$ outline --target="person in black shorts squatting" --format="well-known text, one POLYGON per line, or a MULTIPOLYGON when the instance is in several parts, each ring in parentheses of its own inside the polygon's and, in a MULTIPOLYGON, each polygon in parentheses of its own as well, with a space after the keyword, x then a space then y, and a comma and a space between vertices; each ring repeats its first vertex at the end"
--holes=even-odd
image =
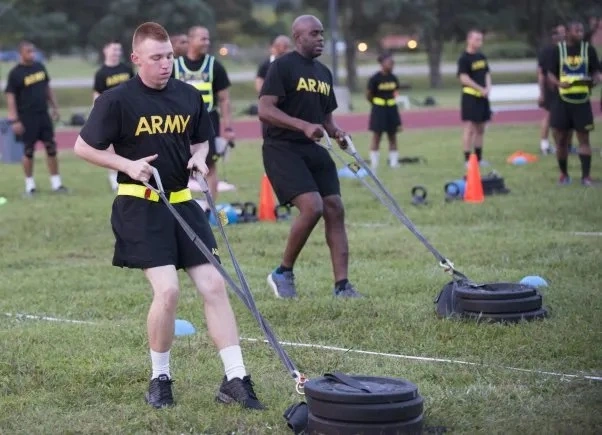
MULTIPOLYGON (((93 92, 93 102, 103 92, 124 82, 135 76, 132 67, 121 62, 122 52, 122 44, 118 41, 110 41, 103 46, 104 64, 95 72, 93 92)), ((117 178, 117 171, 109 170, 109 180, 111 188, 115 193, 118 187, 117 178)), ((113 146, 109 146, 108 151, 114 152, 113 146)))
POLYGON ((473 29, 468 32, 466 49, 459 58, 457 74, 462 85, 461 110, 461 118, 465 123, 463 135, 463 150, 465 159, 467 163, 473 148, 481 165, 487 165, 482 159, 483 140, 485 129, 485 124, 492 118, 488 96, 492 86, 489 66, 487 58, 481 51, 483 36, 481 31, 473 29))
POLYGON ((584 28, 581 22, 570 22, 567 27, 566 40, 559 43, 550 53, 546 68, 549 81, 558 88, 558 97, 554 99, 550 113, 550 125, 553 130, 557 148, 557 158, 560 171, 559 184, 565 185, 571 182, 568 172, 568 160, 570 131, 574 129, 579 145, 578 152, 581 163, 582 174, 581 183, 585 186, 592 186, 592 181, 590 175, 592 150, 590 144, 590 133, 594 128, 594 118, 590 99, 591 88, 599 82, 599 75, 600 63, 595 48, 583 40, 584 36, 584 28))
MULTIPOLYGON (((233 141, 235 137, 232 122, 229 89, 231 83, 224 67, 215 57, 209 54, 210 36, 208 29, 201 26, 196 26, 189 29, 188 36, 188 50, 186 55, 175 59, 172 77, 189 83, 199 90, 203 100, 207 107, 215 134, 223 138, 227 141, 233 141), (217 109, 219 104, 219 113, 217 109)), ((218 191, 217 161, 219 157, 216 148, 216 139, 215 135, 209 138, 209 152, 206 163, 209 168, 208 181, 211 195, 216 199, 218 191)), ((208 210, 208 205, 204 205, 204 209, 208 210)))
POLYGON ((550 147, 549 140, 549 127, 550 109, 553 101, 557 95, 557 90, 551 85, 547 79, 546 63, 550 55, 549 52, 554 50, 559 42, 564 41, 566 33, 566 27, 562 24, 553 28, 551 37, 552 41, 552 45, 546 45, 539 54, 538 59, 538 77, 539 93, 538 104, 545 112, 541 125, 540 138, 540 149, 542 154, 546 154, 553 153, 553 147, 550 147))
POLYGON ((234 313, 229 302, 224 280, 217 270, 196 247, 155 192, 145 187, 142 182, 157 183, 151 176, 153 166, 158 170, 168 199, 219 261, 216 242, 204 212, 192 197, 187 185, 191 169, 205 176, 208 171, 205 161, 208 150, 208 138, 213 134, 209 116, 197 90, 184 82, 172 79, 173 51, 167 32, 158 24, 150 22, 141 25, 134 31, 131 59, 138 69, 136 77, 101 94, 96 101, 88 119, 75 143, 75 154, 90 163, 118 171, 119 188, 112 207, 111 222, 116 241, 112 265, 143 270, 153 292, 147 323, 152 371, 146 402, 156 408, 173 405, 172 382, 169 365, 179 290, 177 269, 185 269, 203 299, 208 332, 223 362, 225 374, 216 399, 224 403, 237 402, 247 408, 262 409, 244 365, 234 313), (115 153, 106 151, 110 144, 114 145, 115 153))
POLYGON ((399 157, 397 149, 397 133, 401 125, 401 120, 396 101, 396 97, 400 87, 398 79, 393 73, 394 61, 391 53, 384 53, 377 58, 381 66, 381 70, 374 74, 368 81, 366 92, 366 97, 371 104, 371 112, 369 122, 369 130, 373 132, 370 150, 370 154, 371 166, 374 171, 377 169, 379 161, 379 149, 382 133, 386 133, 389 141, 389 165, 394 168, 399 166, 399 157))
POLYGON ((324 217, 326 241, 330 250, 335 282, 334 295, 340 297, 360 297, 348 279, 348 245, 337 169, 328 151, 315 143, 323 137, 325 131, 331 137, 335 138, 342 148, 346 147, 345 134, 334 121, 332 113, 337 107, 332 75, 328 68, 314 58, 322 54, 324 45, 323 26, 315 16, 304 15, 296 18, 292 27, 295 49, 274 61, 270 67, 261 91, 258 106, 260 119, 266 126, 262 151, 265 171, 281 204, 291 204, 299 208, 299 215, 293 222, 281 264, 266 279, 278 298, 292 298, 297 296, 294 279, 293 267, 302 249, 320 217, 324 217))
POLYGON ((24 144, 24 152, 22 163, 25 176, 25 195, 29 197, 33 196, 37 190, 33 176, 33 161, 35 146, 39 139, 44 144, 47 156, 47 165, 50 176, 51 187, 54 192, 63 193, 69 192, 67 188, 63 186, 59 171, 53 121, 59 119, 59 111, 53 91, 49 84, 50 78, 46 69, 42 63, 35 61, 35 45, 28 41, 22 41, 19 45, 20 62, 9 73, 5 91, 7 98, 8 120, 11 124, 17 140, 24 144), (51 117, 48 112, 48 102, 52 108, 51 117))

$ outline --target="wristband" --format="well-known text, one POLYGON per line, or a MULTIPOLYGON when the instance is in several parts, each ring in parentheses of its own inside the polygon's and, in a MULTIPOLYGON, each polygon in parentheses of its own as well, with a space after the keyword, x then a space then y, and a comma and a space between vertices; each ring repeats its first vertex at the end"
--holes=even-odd
POLYGON ((226 132, 231 132, 234 130, 230 127, 225 127, 224 130, 226 132))

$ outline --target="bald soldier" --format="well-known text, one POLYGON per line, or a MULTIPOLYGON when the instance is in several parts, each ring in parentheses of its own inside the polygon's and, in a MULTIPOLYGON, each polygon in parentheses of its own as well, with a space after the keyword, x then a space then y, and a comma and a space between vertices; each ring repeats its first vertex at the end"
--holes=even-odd
POLYGON ((348 280, 348 245, 337 169, 328 151, 315 143, 323 137, 324 131, 331 137, 335 138, 342 148, 347 147, 344 138, 346 134, 334 121, 332 113, 337 107, 333 86, 333 78, 330 70, 316 59, 321 55, 324 47, 324 31, 321 22, 314 16, 304 15, 295 19, 292 29, 293 33, 294 50, 273 61, 269 69, 260 94, 258 107, 260 120, 266 125, 262 150, 265 171, 281 204, 291 204, 299 208, 299 215, 293 222, 284 252, 281 264, 268 275, 267 281, 278 298, 293 298, 297 296, 293 270, 294 265, 307 240, 320 218, 324 217, 326 241, 330 251, 334 275, 333 296, 348 298, 361 296, 348 280))
POLYGON ((278 35, 273 41, 270 49, 271 55, 260 64, 256 75, 255 84, 256 91, 259 93, 262 87, 270 65, 276 59, 290 51, 292 47, 292 43, 289 37, 285 35, 278 35))

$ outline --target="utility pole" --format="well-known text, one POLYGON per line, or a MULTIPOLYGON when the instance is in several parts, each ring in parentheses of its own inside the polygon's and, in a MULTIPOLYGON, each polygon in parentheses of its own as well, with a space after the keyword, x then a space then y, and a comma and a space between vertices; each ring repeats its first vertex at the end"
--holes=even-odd
POLYGON ((329 0, 329 23, 331 39, 332 66, 333 82, 333 86, 338 86, 338 72, 337 57, 338 25, 337 27, 338 19, 337 0, 329 0))

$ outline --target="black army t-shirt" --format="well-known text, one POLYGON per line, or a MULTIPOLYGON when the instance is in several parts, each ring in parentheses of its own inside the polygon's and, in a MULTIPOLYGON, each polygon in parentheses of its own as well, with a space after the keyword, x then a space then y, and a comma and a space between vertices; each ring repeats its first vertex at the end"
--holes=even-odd
POLYGON ((548 59, 550 55, 550 51, 554 49, 556 45, 546 45, 539 51, 537 61, 538 59, 538 66, 541 70, 544 75, 547 73, 547 65, 548 59))
POLYGON ((272 61, 270 58, 266 58, 259 66, 256 75, 256 77, 263 79, 267 76, 267 73, 272 61))
POLYGON ((467 74, 474 82, 483 87, 486 87, 486 78, 487 74, 490 70, 486 56, 482 53, 469 53, 465 51, 458 60, 457 77, 461 74, 467 74))
POLYGON ((96 72, 94 82, 94 90, 99 94, 128 80, 134 76, 134 73, 131 67, 123 63, 117 65, 112 67, 104 65, 96 72))
MULTIPOLYGON (((260 96, 278 96, 277 107, 290 116, 315 124, 322 124, 328 114, 334 111, 338 107, 332 84, 332 75, 329 69, 317 60, 304 57, 295 50, 280 57, 273 62, 269 69, 261 91, 260 96)), ((303 132, 296 131, 267 124, 265 131, 265 143, 270 144, 286 142, 306 143, 313 144, 312 140, 306 137, 303 132)))
POLYGON ((5 92, 14 94, 16 100, 18 115, 23 115, 47 112, 48 108, 48 85, 50 78, 46 69, 40 62, 35 62, 29 65, 18 64, 10 71, 7 82, 5 92))
MULTIPOLYGON (((213 134, 207 111, 195 88, 179 80, 171 79, 163 90, 156 90, 145 86, 138 75, 135 78, 103 93, 96 100, 88 120, 79 134, 84 141, 93 147, 102 150, 113 144, 117 154, 131 160, 137 160, 147 156, 158 154, 158 158, 151 163, 158 171, 166 191, 177 191, 187 187, 189 176, 187 164, 191 156, 190 145, 207 141, 213 134)), ((119 172, 118 183, 142 183, 132 180, 127 174, 119 172)), ((150 183, 156 187, 156 181, 151 177, 150 183)))
MULTIPOLYGON (((560 49, 558 44, 549 49, 547 53, 547 58, 545 64, 546 68, 545 69, 553 74, 558 78, 560 77, 560 49)), ((591 44, 588 44, 587 57, 588 57, 587 61, 588 67, 586 73, 591 77, 596 72, 600 70, 600 65, 596 50, 591 44)), ((581 58, 581 43, 571 45, 566 44, 567 52, 567 58, 566 62, 575 66, 579 65, 585 60, 581 58)))
POLYGON ((368 89, 372 94, 373 98, 374 97, 385 99, 390 99, 394 98, 394 94, 396 90, 398 90, 400 86, 397 77, 391 73, 385 74, 381 71, 379 71, 370 78, 368 82, 368 89))

